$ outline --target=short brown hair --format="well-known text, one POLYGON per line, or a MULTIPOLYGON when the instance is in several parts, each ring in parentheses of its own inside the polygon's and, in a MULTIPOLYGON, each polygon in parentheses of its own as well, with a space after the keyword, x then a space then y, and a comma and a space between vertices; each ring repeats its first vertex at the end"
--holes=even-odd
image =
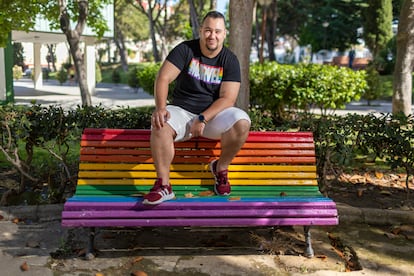
POLYGON ((206 19, 212 17, 210 18, 219 19, 221 18, 225 23, 225 18, 223 14, 217 11, 209 11, 204 17, 201 23, 202 25, 206 19))

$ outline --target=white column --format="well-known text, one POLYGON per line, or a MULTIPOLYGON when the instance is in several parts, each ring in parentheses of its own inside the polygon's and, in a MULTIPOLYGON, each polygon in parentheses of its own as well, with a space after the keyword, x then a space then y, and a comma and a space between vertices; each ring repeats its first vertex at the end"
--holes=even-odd
POLYGON ((34 49, 33 53, 34 57, 34 89, 37 90, 41 89, 43 86, 42 70, 41 65, 41 48, 42 44, 38 43, 34 43, 34 49))
POLYGON ((5 58, 5 50, 4 48, 0 48, 0 101, 5 101, 6 99, 6 77, 5 58))
POLYGON ((88 88, 89 92, 90 91, 91 95, 95 95, 96 91, 96 70, 95 66, 96 60, 95 49, 94 38, 88 37, 86 37, 85 42, 85 69, 88 88))

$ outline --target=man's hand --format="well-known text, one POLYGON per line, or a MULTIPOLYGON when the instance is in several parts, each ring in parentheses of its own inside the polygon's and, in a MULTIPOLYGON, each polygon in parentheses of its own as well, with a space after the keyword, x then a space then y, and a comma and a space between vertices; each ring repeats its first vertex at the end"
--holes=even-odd
POLYGON ((202 136, 205 127, 205 123, 200 121, 196 119, 194 119, 191 126, 189 136, 191 137, 195 137, 202 136))
POLYGON ((170 118, 170 113, 166 110, 168 109, 162 108, 164 109, 159 109, 154 111, 152 115, 151 122, 152 127, 159 129, 163 127, 165 122, 170 118))

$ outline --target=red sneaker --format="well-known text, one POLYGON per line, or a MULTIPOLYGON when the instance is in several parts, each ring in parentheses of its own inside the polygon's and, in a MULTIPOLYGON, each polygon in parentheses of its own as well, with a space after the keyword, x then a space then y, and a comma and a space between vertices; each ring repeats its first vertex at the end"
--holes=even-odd
POLYGON ((218 160, 213 160, 210 164, 210 170, 215 178, 214 193, 215 191, 216 195, 226 196, 230 195, 231 191, 231 187, 229 182, 228 179, 228 169, 217 172, 217 164, 218 160))
POLYGON ((150 192, 144 196, 143 204, 154 205, 160 204, 164 201, 173 199, 176 196, 173 192, 170 184, 167 186, 162 185, 162 179, 160 178, 155 181, 153 188, 151 188, 150 192))

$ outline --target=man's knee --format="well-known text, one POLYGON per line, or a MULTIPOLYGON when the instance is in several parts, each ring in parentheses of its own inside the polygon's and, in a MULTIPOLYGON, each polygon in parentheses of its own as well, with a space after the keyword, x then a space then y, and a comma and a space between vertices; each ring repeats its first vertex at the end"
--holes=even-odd
POLYGON ((245 139, 247 136, 250 129, 250 121, 243 119, 241 119, 235 123, 227 133, 232 136, 236 139, 245 139))
POLYGON ((250 121, 243 119, 242 119, 235 123, 234 127, 238 132, 243 133, 249 132, 251 124, 250 121))
POLYGON ((166 124, 161 128, 152 128, 151 131, 151 137, 154 139, 165 139, 166 137, 170 137, 173 139, 175 138, 176 134, 175 130, 168 124, 166 124))

